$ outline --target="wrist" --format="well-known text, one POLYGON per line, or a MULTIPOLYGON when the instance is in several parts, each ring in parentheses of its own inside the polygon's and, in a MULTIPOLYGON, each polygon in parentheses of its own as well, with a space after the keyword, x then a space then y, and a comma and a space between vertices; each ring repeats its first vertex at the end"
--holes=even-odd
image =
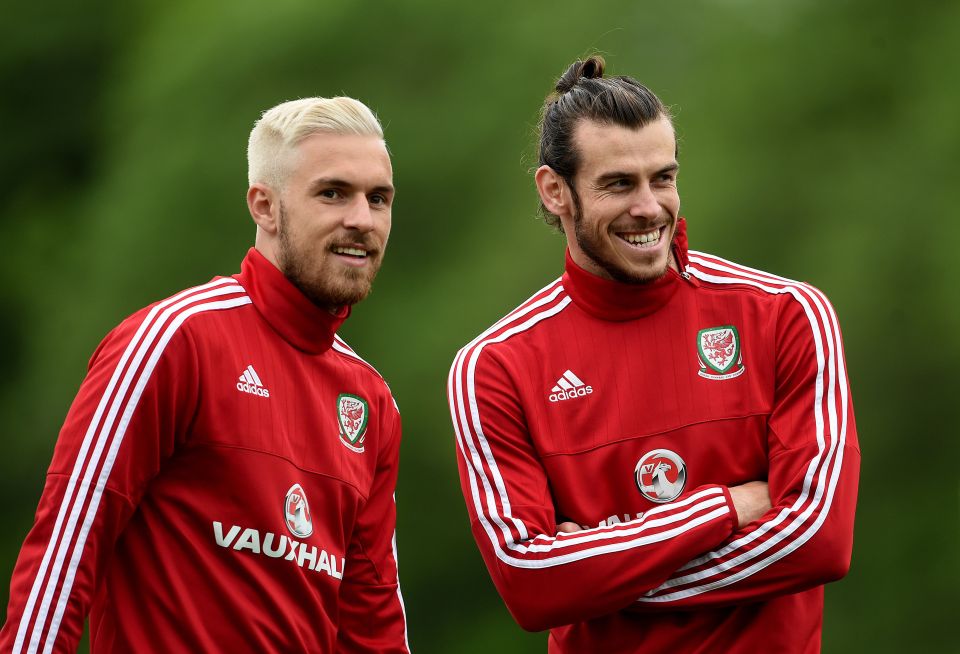
POLYGON ((721 488, 729 511, 729 519, 730 517, 729 528, 731 534, 739 528, 740 520, 739 512, 738 511, 729 487, 724 485, 720 485, 719 488, 721 488))

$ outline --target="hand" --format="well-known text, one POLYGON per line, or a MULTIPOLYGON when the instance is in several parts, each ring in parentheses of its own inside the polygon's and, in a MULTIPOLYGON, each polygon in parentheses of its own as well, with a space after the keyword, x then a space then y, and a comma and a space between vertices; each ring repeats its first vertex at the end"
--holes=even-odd
POLYGON ((738 528, 741 528, 753 521, 758 519, 772 507, 767 483, 762 481, 754 481, 729 488, 730 495, 738 514, 739 522, 738 528))
POLYGON ((573 533, 581 530, 585 528, 572 522, 564 522, 557 525, 557 533, 573 533))

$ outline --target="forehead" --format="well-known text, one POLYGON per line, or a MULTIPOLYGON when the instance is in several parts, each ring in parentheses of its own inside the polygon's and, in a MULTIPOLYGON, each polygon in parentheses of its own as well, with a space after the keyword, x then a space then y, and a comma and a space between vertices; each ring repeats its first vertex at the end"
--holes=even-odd
POLYGON ((392 166, 385 142, 380 137, 367 135, 319 133, 309 136, 294 147, 289 179, 293 183, 307 183, 319 177, 338 179, 363 187, 387 186, 392 185, 392 166))
POLYGON ((591 120, 581 120, 575 127, 573 141, 580 159, 578 173, 586 176, 599 175, 613 171, 632 173, 653 172, 676 162, 676 142, 673 128, 667 117, 662 117, 640 128, 631 128, 618 125, 601 123, 591 120))

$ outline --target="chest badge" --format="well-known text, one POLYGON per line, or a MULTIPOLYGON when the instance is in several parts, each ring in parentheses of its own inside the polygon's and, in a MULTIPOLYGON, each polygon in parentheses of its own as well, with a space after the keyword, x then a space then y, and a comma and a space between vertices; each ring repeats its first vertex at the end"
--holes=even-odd
POLYGON ((706 379, 721 380, 733 378, 742 374, 745 369, 742 358, 741 343, 737 328, 731 325, 700 330, 697 335, 697 345, 699 365, 698 375, 706 379))
POLYGON ((312 519, 306 495, 301 485, 297 482, 287 492, 284 503, 284 516, 287 527, 292 534, 301 538, 309 537, 313 532, 312 519))
POLYGON ((637 463, 635 469, 635 481, 642 495, 647 499, 656 503, 665 503, 676 499, 683 491, 686 480, 686 465, 682 458, 676 453, 667 449, 655 449, 643 455, 637 463))
POLYGON ((341 393, 337 398, 337 415, 341 442, 352 451, 362 453, 364 449, 364 441, 369 415, 369 409, 367 401, 356 395, 341 393))

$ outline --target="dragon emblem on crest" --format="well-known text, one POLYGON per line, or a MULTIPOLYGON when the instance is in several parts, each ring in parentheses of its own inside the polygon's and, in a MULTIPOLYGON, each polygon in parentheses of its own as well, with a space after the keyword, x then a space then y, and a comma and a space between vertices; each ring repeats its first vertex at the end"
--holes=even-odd
POLYGON ((708 379, 726 379, 738 376, 743 373, 744 369, 740 338, 736 327, 732 325, 727 325, 700 330, 697 335, 697 345, 699 361, 698 375, 708 379))
POLYGON ((356 452, 364 452, 364 446, 365 434, 369 417, 369 409, 367 401, 359 396, 347 393, 341 393, 337 399, 337 417, 341 442, 350 449, 356 452))

